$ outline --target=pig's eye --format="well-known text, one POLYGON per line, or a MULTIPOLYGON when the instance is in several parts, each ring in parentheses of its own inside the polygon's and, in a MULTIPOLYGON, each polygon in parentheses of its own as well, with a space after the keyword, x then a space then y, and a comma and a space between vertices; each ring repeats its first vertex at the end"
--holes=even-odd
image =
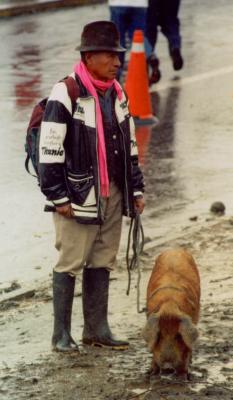
POLYGON ((175 336, 175 340, 177 340, 179 342, 183 341, 183 339, 180 333, 177 333, 175 336))

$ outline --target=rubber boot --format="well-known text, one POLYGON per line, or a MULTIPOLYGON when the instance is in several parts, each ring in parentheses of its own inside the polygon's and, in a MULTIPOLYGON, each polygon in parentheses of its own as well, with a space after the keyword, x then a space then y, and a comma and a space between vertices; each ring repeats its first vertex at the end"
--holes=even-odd
POLYGON ((63 352, 79 351, 77 344, 75 342, 71 336, 71 320, 73 300, 74 295, 75 281, 75 277, 70 276, 68 273, 58 273, 53 270, 53 296, 54 318, 54 330, 52 340, 52 344, 53 350, 63 352))
POLYGON ((116 350, 126 350, 130 344, 126 341, 116 340, 113 336, 108 324, 107 318, 108 308, 109 277, 110 273, 105 268, 91 269, 84 268, 83 273, 83 297, 82 295, 83 303, 84 326, 83 333, 83 343, 85 344, 102 347, 107 347, 116 350))

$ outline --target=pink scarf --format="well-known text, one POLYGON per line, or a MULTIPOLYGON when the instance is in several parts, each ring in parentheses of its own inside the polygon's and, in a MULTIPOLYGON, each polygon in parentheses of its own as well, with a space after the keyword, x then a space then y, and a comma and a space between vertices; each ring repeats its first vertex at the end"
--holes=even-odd
POLYGON ((91 95, 95 98, 97 122, 98 147, 99 170, 100 172, 100 179, 101 197, 109 197, 109 182, 107 166, 107 162, 105 142, 103 123, 100 105, 98 95, 96 91, 96 88, 102 91, 109 89, 113 84, 116 91, 118 99, 121 100, 122 98, 122 90, 120 84, 115 80, 110 80, 106 82, 94 79, 86 68, 85 64, 81 60, 81 62, 75 65, 74 68, 75 73, 78 75, 81 81, 91 95))

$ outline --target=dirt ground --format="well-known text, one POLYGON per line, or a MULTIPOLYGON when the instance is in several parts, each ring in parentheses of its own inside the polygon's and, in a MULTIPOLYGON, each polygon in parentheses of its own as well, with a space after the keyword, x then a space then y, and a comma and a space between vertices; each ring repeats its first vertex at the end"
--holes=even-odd
MULTIPOLYGON (((51 352, 50 345, 52 323, 51 282, 45 282, 38 287, 33 298, 19 302, 13 301, 1 305, 0 324, 0 351, 1 355, 0 376, 0 397, 4 400, 21 400, 26 399, 45 400, 92 400, 116 400, 145 399, 176 400, 233 399, 233 278, 232 274, 233 262, 233 219, 228 217, 219 217, 209 221, 205 220, 199 225, 194 220, 193 228, 183 232, 181 236, 157 246, 147 246, 141 261, 142 276, 140 287, 140 295, 141 307, 144 306, 146 286, 155 257, 165 249, 178 246, 184 247, 192 253, 199 267, 202 287, 201 316, 199 325, 200 337, 193 354, 193 362, 191 366, 189 380, 185 382, 176 380, 174 376, 149 377, 148 373, 151 357, 146 348, 140 333, 146 319, 144 312, 138 315, 136 307, 136 291, 137 273, 133 272, 133 282, 130 295, 126 297, 127 275, 124 262, 112 276, 110 288, 109 320, 113 331, 117 336, 129 339, 130 347, 128 351, 120 352, 80 346, 80 355, 63 355, 51 352)), ((80 279, 78 279, 73 311, 73 337, 80 343, 83 323, 81 305, 81 290, 80 279)))

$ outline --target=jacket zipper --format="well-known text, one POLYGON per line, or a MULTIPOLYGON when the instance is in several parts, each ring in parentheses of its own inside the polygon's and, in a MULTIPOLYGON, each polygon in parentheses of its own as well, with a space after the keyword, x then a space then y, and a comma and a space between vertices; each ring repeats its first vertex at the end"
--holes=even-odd
POLYGON ((126 175, 127 169, 126 151, 125 145, 124 134, 120 125, 117 113, 116 111, 116 116, 119 128, 121 132, 123 141, 124 152, 125 170, 124 178, 125 178, 126 197, 126 213, 128 217, 129 215, 129 195, 127 179, 127 173, 126 175))
POLYGON ((98 135, 97 131, 96 116, 96 101, 94 97, 90 97, 94 99, 95 113, 95 122, 96 140, 96 148, 97 166, 97 173, 98 177, 97 181, 98 185, 98 190, 97 207, 98 213, 100 213, 101 219, 102 221, 102 213, 100 205, 100 177, 99 164, 98 147, 98 135))
POLYGON ((72 181, 77 182, 89 181, 94 178, 92 177, 94 176, 89 176, 85 178, 80 179, 76 179, 72 177, 71 178, 68 174, 67 178, 72 181))
MULTIPOLYGON (((91 99, 93 99, 94 103, 95 117, 95 122, 96 140, 96 148, 97 166, 97 178, 98 192, 98 196, 96 199, 97 211, 97 215, 99 214, 101 210, 100 207, 100 180, 99 165, 98 148, 98 136, 97 132, 96 117, 96 102, 94 97, 92 96, 87 96, 89 97, 81 98, 86 100, 91 99)), ((102 215, 100 216, 102 217, 102 215)), ((102 220, 102 218, 100 219, 102 220)), ((93 169, 93 166, 92 167, 93 169)))

